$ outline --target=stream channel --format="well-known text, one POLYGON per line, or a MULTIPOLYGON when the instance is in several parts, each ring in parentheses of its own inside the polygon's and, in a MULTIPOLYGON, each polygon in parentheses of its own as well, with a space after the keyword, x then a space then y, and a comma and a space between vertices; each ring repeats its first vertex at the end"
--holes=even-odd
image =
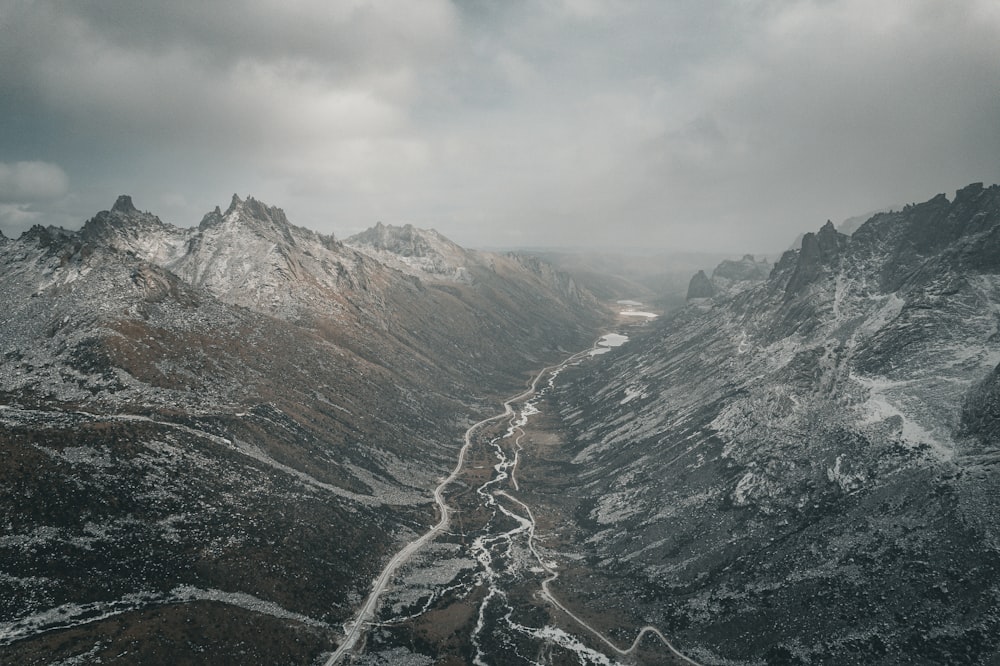
POLYGON ((434 490, 440 520, 426 532, 405 545, 383 569, 354 619, 345 625, 345 638, 324 664, 427 666, 434 663, 485 666, 516 664, 572 664, 608 666, 630 662, 641 640, 648 635, 658 639, 668 663, 697 664, 677 651, 656 627, 642 627, 630 645, 618 645, 565 606, 554 586, 561 568, 572 564, 573 556, 546 545, 546 537, 529 505, 519 495, 518 471, 529 419, 540 413, 539 406, 565 368, 624 344, 629 337, 613 333, 602 337, 591 347, 539 372, 526 390, 504 401, 504 411, 469 426, 454 469, 434 490))

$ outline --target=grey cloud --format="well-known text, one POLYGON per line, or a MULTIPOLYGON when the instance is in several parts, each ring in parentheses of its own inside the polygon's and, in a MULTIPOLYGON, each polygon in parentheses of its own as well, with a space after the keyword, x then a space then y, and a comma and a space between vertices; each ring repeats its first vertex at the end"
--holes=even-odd
POLYGON ((70 176, 72 197, 19 209, 20 214, 84 220, 125 190, 169 221, 189 225, 235 190, 281 205, 296 223, 340 234, 381 220, 433 226, 464 244, 656 244, 693 249, 724 244, 731 252, 772 250, 825 221, 933 195, 977 180, 1000 181, 1000 13, 992 0, 893 2, 889 0, 769 0, 716 2, 645 0, 399 1, 262 3, 136 3, 117 0, 73 2, 0 0, 5 19, 0 28, 0 111, 12 130, 0 135, 0 154, 6 160, 60 164, 70 176))
POLYGON ((68 179, 64 171, 57 165, 39 161, 25 161, 12 163, 0 163, 0 203, 11 204, 25 204, 43 200, 50 200, 64 195, 68 187, 68 179))
POLYGON ((452 6, 443 0, 415 3, 404 0, 381 0, 370 2, 330 2, 322 0, 308 0, 292 3, 275 0, 265 0, 249 4, 235 0, 220 0, 210 3, 189 0, 167 3, 137 3, 126 0, 83 0, 63 5, 65 9, 108 42, 126 50, 168 52, 177 49, 194 51, 199 58, 229 66, 238 61, 305 60, 329 66, 331 71, 349 75, 358 68, 393 66, 440 54, 447 48, 454 22, 452 6))

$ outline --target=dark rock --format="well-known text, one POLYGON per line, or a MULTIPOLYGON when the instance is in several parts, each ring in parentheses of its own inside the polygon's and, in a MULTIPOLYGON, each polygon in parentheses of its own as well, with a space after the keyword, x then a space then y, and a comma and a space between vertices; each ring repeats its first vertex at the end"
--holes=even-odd
POLYGON ((737 261, 731 260, 725 260, 716 267, 712 274, 712 281, 719 279, 724 279, 732 281, 761 281, 767 278, 771 267, 767 261, 757 261, 753 255, 747 254, 737 261))
POLYGON ((715 295, 716 289, 714 285, 703 270, 699 270, 691 279, 688 289, 686 298, 689 300, 694 299, 709 298, 715 295))
POLYGON ((786 298, 791 298, 802 295, 807 288, 836 267, 841 253, 849 241, 849 237, 837 231, 831 222, 827 221, 817 234, 808 233, 803 236, 801 249, 799 252, 796 267, 786 287, 786 298))
POLYGON ((963 408, 961 429, 963 434, 977 438, 984 444, 996 446, 1000 443, 1000 366, 998 366, 979 384, 970 391, 967 397, 963 408))
POLYGON ((239 198, 238 194, 234 193, 231 198, 231 202, 225 213, 228 214, 236 210, 237 207, 242 204, 242 200, 239 198))
POLYGON ((111 210, 111 211, 126 214, 135 213, 139 212, 133 204, 131 196, 127 195, 120 195, 116 200, 111 210))

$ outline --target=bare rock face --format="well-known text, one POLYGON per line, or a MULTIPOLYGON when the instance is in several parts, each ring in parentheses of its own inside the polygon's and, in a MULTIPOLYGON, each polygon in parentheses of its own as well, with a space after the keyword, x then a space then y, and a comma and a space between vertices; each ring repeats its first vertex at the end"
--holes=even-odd
POLYGON ((131 196, 126 195, 122 195, 117 198, 111 210, 112 212, 116 212, 125 215, 134 214, 139 212, 133 204, 131 196))
POLYGON ((409 224, 402 226, 386 225, 380 222, 373 227, 347 239, 345 244, 403 272, 425 279, 471 283, 472 277, 469 271, 472 265, 483 263, 485 258, 480 254, 460 247, 433 229, 418 229, 409 224))
POLYGON ((445 248, 448 253, 460 254, 462 249, 449 241, 434 230, 424 230, 418 229, 409 224, 402 226, 385 225, 380 222, 373 227, 350 238, 349 243, 356 245, 363 245, 376 249, 388 251, 403 257, 426 257, 434 255, 445 255, 445 248))
POLYGON ((688 290, 686 298, 689 300, 696 299, 710 298, 715 295, 716 291, 715 287, 703 270, 699 270, 692 278, 689 284, 688 290))
POLYGON ((969 391, 963 406, 961 433, 978 439, 980 443, 988 449, 995 452, 997 445, 1000 441, 1000 366, 997 366, 984 380, 969 391))
POLYGON ((717 265, 709 278, 702 269, 690 279, 686 300, 701 301, 708 298, 726 300, 768 278, 772 265, 765 260, 758 260, 752 255, 748 254, 737 260, 724 260, 717 265))
POLYGON ((953 201, 941 196, 894 213, 876 214, 849 237, 828 226, 805 236, 801 250, 786 253, 766 279, 706 308, 689 307, 665 318, 658 331, 608 354, 602 372, 568 374, 549 408, 558 411, 568 444, 558 462, 575 483, 550 490, 575 499, 566 513, 575 519, 561 531, 593 566, 573 584, 568 573, 559 582, 617 612, 629 613, 635 626, 657 622, 685 652, 704 664, 933 663, 993 665, 1000 657, 1000 370, 1000 270, 996 244, 1000 228, 1000 187, 975 184, 959 191, 953 201))
POLYGON ((711 281, 719 293, 727 297, 731 297, 762 282, 768 278, 772 267, 767 260, 757 260, 753 255, 747 254, 739 260, 724 260, 713 270, 711 281))
POLYGON ((807 288, 825 275, 837 269, 841 251, 846 244, 848 237, 835 229, 832 222, 828 221, 817 234, 807 233, 803 237, 795 269, 786 287, 786 294, 788 298, 802 295, 807 288))
POLYGON ((758 261, 752 254, 746 254, 739 261, 729 260, 724 260, 713 270, 712 280, 726 280, 730 282, 755 282, 765 280, 768 276, 770 269, 770 264, 766 261, 758 261))

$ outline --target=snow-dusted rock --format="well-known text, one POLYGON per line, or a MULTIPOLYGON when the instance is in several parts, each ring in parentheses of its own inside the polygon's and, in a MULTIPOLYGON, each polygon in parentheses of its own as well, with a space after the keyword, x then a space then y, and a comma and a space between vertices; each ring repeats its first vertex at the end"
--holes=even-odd
POLYGON ((663 618, 681 644, 702 649, 708 663, 993 663, 1000 653, 1000 495, 997 380, 1000 355, 1000 186, 973 184, 949 199, 942 195, 900 211, 875 215, 849 237, 828 226, 804 237, 801 250, 787 252, 767 276, 713 299, 711 307, 691 306, 662 320, 657 332, 627 344, 599 371, 556 390, 571 443, 565 454, 577 471, 578 513, 599 524, 613 514, 615 526, 586 542, 593 560, 606 563, 626 605, 644 597, 642 616, 663 618))

